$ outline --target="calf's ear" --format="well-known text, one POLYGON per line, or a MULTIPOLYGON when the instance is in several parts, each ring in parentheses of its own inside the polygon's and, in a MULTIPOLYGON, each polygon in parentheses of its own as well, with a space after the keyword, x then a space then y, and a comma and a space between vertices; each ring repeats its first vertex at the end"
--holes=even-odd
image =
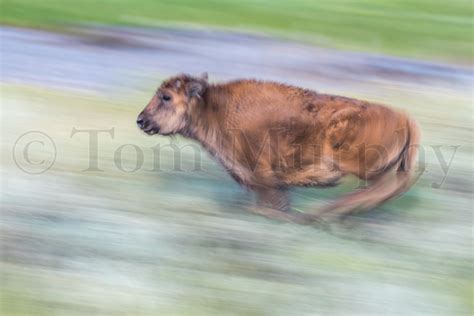
POLYGON ((187 95, 189 98, 194 97, 201 98, 205 91, 207 87, 207 82, 203 80, 196 80, 189 82, 186 86, 186 91, 187 95))

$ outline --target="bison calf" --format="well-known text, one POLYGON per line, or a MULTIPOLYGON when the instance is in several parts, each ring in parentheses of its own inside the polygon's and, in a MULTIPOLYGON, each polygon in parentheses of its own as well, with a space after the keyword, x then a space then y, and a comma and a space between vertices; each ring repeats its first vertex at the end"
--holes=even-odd
POLYGON ((174 135, 179 134, 196 140, 218 159, 236 181, 257 193, 259 204, 256 211, 267 216, 302 223, 310 223, 323 214, 344 215, 356 210, 369 209, 407 190, 413 182, 413 174, 419 140, 419 130, 415 121, 404 114, 380 105, 343 97, 324 94, 309 90, 278 83, 249 80, 239 80, 226 83, 209 84, 205 73, 202 77, 180 75, 164 81, 137 119, 138 126, 148 134, 174 135), (344 176, 350 174, 367 181, 368 186, 331 203, 317 214, 292 212, 289 207, 288 188, 292 186, 333 186, 344 176))

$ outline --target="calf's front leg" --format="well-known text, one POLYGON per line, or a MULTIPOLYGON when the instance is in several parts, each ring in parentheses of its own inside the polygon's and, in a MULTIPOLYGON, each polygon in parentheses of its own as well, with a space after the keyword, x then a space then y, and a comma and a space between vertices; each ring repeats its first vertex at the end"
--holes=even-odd
POLYGON ((291 210, 289 200, 289 191, 285 188, 277 188, 259 187, 255 189, 257 196, 257 206, 253 208, 253 212, 264 216, 273 219, 301 224, 310 224, 316 220, 316 219, 313 215, 296 212, 291 210))

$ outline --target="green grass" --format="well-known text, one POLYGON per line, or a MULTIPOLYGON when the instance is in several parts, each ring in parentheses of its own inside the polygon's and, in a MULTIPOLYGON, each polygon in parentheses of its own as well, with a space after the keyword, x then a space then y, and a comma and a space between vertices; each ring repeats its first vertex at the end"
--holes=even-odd
MULTIPOLYGON (((394 85, 373 81, 368 90, 357 88, 360 98, 371 99, 378 90, 386 102, 410 111, 422 126, 426 155, 427 169, 415 186, 400 198, 386 203, 378 210, 353 217, 347 226, 335 226, 331 232, 322 229, 277 222, 250 213, 247 208, 252 202, 248 192, 238 187, 217 162, 205 154, 202 161, 205 172, 170 172, 174 154, 170 151, 160 153, 160 162, 165 172, 153 172, 152 146, 169 144, 168 137, 147 137, 136 129, 134 118, 149 95, 122 90, 112 97, 26 86, 2 84, 3 117, 15 117, 15 121, 3 119, 2 150, 2 170, 6 183, 2 199, 2 244, 6 249, 0 261, 0 315, 98 314, 103 315, 362 315, 471 315, 473 310, 472 289, 472 195, 459 186, 471 182, 473 148, 469 140, 472 122, 471 115, 463 115, 471 106, 471 94, 454 89, 422 86, 394 85), (30 175, 21 171, 13 160, 12 149, 18 137, 28 130, 44 131, 56 142, 58 157, 52 169, 41 175, 30 175), (99 165, 103 172, 84 172, 88 165, 89 141, 86 135, 71 136, 72 127, 98 129, 115 127, 114 139, 103 134, 99 138, 99 165), (136 144, 145 154, 144 168, 132 173, 121 172, 114 164, 115 153, 122 144, 136 144), (430 186, 441 179, 442 173, 431 145, 454 144, 462 145, 452 162, 448 179, 440 190, 430 186)), ((351 189, 338 187, 324 190, 301 188, 292 193, 294 206, 304 211, 311 210, 351 189)), ((125 169, 133 169, 136 153, 129 148, 123 154, 125 169)), ((183 161, 194 161, 193 151, 183 154, 183 161)), ((42 152, 36 152, 31 161, 41 161, 42 152)), ((189 140, 177 138, 178 144, 190 144, 189 140)), ((349 90, 343 83, 334 89, 349 90)), ((183 169, 190 170, 192 165, 183 165, 183 169)))
POLYGON ((120 25, 157 26, 189 23, 215 27, 232 28, 254 31, 263 31, 285 37, 303 39, 316 45, 370 52, 377 52, 423 59, 438 60, 468 64, 472 62, 472 24, 473 9, 472 2, 468 0, 440 1, 436 0, 317 0, 262 0, 256 1, 218 0, 178 0, 168 1, 141 0, 137 1, 123 0, 84 0, 80 1, 60 0, 2 0, 1 23, 18 26, 48 28, 59 30, 70 24, 94 23, 120 25))

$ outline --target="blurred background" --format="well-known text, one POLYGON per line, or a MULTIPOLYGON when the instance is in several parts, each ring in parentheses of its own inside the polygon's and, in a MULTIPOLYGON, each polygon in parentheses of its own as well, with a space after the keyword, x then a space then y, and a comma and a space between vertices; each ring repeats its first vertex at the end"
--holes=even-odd
MULTIPOLYGON (((0 311, 5 315, 469 315, 473 312, 472 185, 473 1, 393 0, 317 0, 209 0, 137 1, 1 0, 1 68, 1 256, 0 311), (247 212, 254 198, 233 182, 220 165, 192 142, 182 138, 148 137, 135 127, 136 117, 164 78, 182 72, 196 75, 207 70, 211 82, 241 78, 276 80, 320 91, 379 102, 410 112, 420 123, 424 138, 420 161, 427 168, 418 182, 407 194, 366 214, 355 215, 330 230, 273 221, 247 212)), ((313 210, 357 186, 350 178, 338 188, 292 190, 293 207, 303 211, 313 210)))

